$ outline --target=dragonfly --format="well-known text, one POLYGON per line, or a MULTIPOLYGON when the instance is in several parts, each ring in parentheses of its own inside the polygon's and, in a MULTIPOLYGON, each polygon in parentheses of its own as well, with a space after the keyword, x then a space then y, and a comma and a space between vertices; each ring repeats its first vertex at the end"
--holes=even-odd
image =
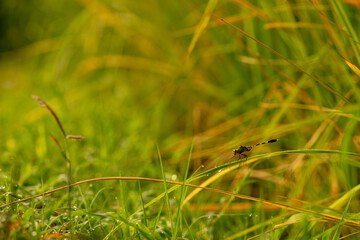
POLYGON ((239 148, 235 149, 233 149, 234 156, 238 155, 239 156, 238 160, 239 159, 242 157, 247 158, 247 155, 243 153, 251 151, 252 149, 253 148, 260 145, 264 144, 273 143, 278 141, 278 139, 272 139, 261 143, 260 143, 250 146, 240 146, 239 148))

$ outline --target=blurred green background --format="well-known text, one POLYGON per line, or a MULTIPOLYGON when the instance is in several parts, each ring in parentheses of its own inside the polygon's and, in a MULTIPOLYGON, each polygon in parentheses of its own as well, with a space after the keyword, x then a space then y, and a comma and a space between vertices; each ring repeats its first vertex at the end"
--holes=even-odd
MULTIPOLYGON (((57 114, 68 134, 86 136, 82 142, 69 142, 73 181, 102 176, 130 176, 162 178, 156 148, 158 143, 162 156, 168 179, 182 181, 191 144, 195 136, 190 174, 203 166, 205 170, 232 161, 232 149, 242 145, 248 145, 279 137, 279 143, 259 147, 253 154, 292 149, 330 149, 353 152, 359 152, 359 65, 360 61, 358 36, 360 23, 359 4, 355 1, 283 1, 210 0, 206 1, 135 1, 91 0, 27 1, 3 0, 0 4, 0 180, 6 188, 3 194, 11 190, 22 196, 27 196, 66 184, 66 164, 50 136, 54 135, 63 144, 58 126, 49 113, 32 99, 32 95, 41 96, 57 114), (244 35, 242 31, 254 38, 244 35)), ((357 186, 359 177, 357 160, 343 155, 303 155, 299 154, 274 157, 248 169, 241 168, 222 177, 212 187, 268 199, 276 199, 277 194, 313 202, 333 196, 340 198, 342 192, 357 186)), ((247 226, 263 223, 269 216, 265 214, 258 222, 237 223, 240 229, 232 229, 230 222, 218 225, 214 223, 211 230, 198 237, 234 234, 247 226)), ((118 183, 103 183, 114 190, 101 192, 96 210, 100 212, 111 211, 114 197, 120 192, 118 183)), ((139 209, 136 183, 127 183, 128 212, 139 209)), ((144 183, 143 190, 148 202, 163 190, 160 184, 144 183)), ((219 202, 222 197, 213 193, 200 193, 198 203, 219 202)), ((96 190, 84 189, 90 199, 103 187, 99 183, 96 190)), ((359 202, 355 199, 350 212, 358 211, 359 202)), ((81 201, 74 192, 74 204, 81 208, 81 201)), ((109 225, 102 233, 95 236, 105 236, 109 231, 109 225)), ((204 215, 200 212, 194 218, 204 215)))

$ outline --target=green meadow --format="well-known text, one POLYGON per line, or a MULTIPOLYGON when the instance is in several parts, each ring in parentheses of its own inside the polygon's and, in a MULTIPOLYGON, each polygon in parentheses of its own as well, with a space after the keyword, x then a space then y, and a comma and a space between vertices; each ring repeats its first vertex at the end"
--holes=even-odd
POLYGON ((360 239, 360 128, 360 3, 354 0, 310 1, 189 0, 183 1, 82 0, 35 1, 2 0, 0 7, 0 239, 262 239, 360 239))

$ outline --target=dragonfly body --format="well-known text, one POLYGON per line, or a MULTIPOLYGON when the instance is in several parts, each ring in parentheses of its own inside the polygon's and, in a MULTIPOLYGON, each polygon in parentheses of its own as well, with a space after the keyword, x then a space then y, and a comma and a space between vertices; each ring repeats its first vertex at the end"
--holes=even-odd
POLYGON ((251 151, 253 147, 254 147, 264 144, 276 142, 279 140, 277 139, 271 139, 271 140, 264 142, 260 143, 250 146, 240 146, 239 148, 235 149, 233 149, 234 155, 234 156, 238 155, 239 156, 239 160, 242 156, 246 158, 247 158, 247 155, 243 153, 251 151))

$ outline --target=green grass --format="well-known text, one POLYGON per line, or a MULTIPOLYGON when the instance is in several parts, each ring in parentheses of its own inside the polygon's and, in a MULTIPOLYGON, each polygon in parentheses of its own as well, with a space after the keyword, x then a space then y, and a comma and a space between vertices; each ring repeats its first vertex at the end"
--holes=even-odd
POLYGON ((166 1, 61 0, 56 2, 42 0, 34 2, 1 1, 0 75, 0 239, 181 239, 359 239, 359 221, 360 117, 360 45, 358 29, 360 22, 359 6, 349 1, 248 1, 244 0, 166 1), (279 142, 258 146, 250 152, 247 159, 234 158, 232 150, 240 145, 250 145, 278 137, 279 142), (32 95, 40 96, 59 118, 58 123, 49 109, 39 106, 32 95), (67 135, 85 136, 82 141, 70 140, 67 135))

